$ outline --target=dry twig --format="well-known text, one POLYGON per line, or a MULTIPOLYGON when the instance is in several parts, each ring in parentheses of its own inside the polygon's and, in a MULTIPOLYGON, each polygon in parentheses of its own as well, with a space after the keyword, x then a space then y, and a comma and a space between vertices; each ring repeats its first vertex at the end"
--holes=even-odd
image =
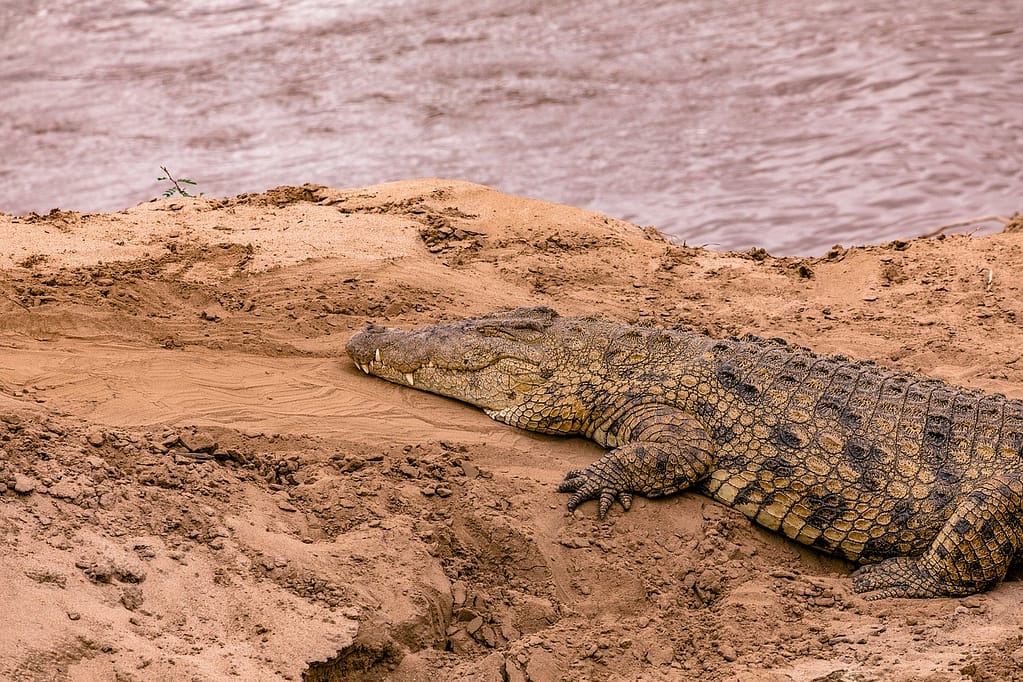
POLYGON ((931 231, 919 236, 919 238, 930 238, 938 235, 949 229, 971 225, 978 223, 995 221, 1000 222, 1004 226, 1010 224, 1010 219, 1002 216, 994 215, 988 215, 967 220, 959 221, 941 226, 931 231))
POLYGON ((5 294, 2 294, 4 298, 26 310, 26 311, 31 312, 31 309, 19 301, 5 294))

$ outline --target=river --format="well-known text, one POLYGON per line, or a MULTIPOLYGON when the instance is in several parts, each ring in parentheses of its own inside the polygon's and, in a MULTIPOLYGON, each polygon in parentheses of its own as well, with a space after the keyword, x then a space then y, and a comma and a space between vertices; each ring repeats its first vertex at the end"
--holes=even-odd
POLYGON ((959 219, 1023 210, 1023 4, 1018 0, 866 0, 850 2, 695 0, 688 2, 619 1, 463 0, 4 0, 0 5, 0 212, 116 210, 160 195, 159 166, 198 181, 197 189, 215 197, 309 181, 343 188, 427 176, 472 180, 512 193, 586 207, 663 231, 681 242, 721 249, 764 247, 774 254, 819 254, 835 243, 858 244, 910 237, 959 219))

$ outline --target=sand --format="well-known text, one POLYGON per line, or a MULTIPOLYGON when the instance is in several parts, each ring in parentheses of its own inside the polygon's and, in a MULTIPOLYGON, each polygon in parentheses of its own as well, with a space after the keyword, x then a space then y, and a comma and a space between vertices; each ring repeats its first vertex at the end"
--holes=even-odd
POLYGON ((480 314, 504 307, 546 304, 565 314, 597 314, 623 322, 682 327, 716 335, 756 333, 1023 398, 1023 234, 1013 228, 985 237, 953 236, 831 251, 821 259, 775 258, 764 252, 720 253, 670 243, 656 232, 583 210, 511 196, 461 181, 418 180, 345 191, 309 185, 226 199, 164 199, 111 214, 0 215, 0 595, 0 677, 21 680, 620 680, 989 680, 1023 678, 1023 585, 1012 578, 988 593, 959 599, 865 601, 850 590, 849 563, 817 554, 752 525, 745 517, 694 493, 637 502, 599 522, 592 502, 569 514, 556 487, 566 470, 583 466, 601 454, 593 443, 526 433, 492 421, 474 407, 363 376, 343 354, 347 337, 369 322, 406 327, 480 314))

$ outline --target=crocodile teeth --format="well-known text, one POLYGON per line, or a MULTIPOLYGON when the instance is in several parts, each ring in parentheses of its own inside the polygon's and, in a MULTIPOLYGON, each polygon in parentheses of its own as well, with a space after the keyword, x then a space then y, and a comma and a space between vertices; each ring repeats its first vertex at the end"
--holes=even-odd
POLYGON ((381 363, 381 354, 379 348, 375 348, 375 362, 379 363, 380 361, 381 363))
POLYGON ((366 374, 370 374, 370 371, 368 366, 364 364, 358 363, 357 363, 360 369, 366 374))
POLYGON ((404 377, 407 382, 410 386, 414 386, 414 378, 412 373, 405 373, 404 377))

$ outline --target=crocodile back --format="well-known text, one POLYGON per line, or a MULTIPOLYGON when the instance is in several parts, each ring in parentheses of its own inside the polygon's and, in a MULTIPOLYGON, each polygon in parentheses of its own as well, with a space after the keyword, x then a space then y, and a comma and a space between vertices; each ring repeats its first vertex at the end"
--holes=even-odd
POLYGON ((705 492, 762 524, 806 544, 859 561, 873 561, 898 554, 919 555, 977 481, 1000 473, 1022 471, 1023 403, 954 386, 932 379, 838 356, 822 356, 780 341, 746 337, 707 342, 707 348, 697 360, 698 374, 714 377, 717 400, 686 397, 687 406, 702 418, 718 449, 715 470, 700 484, 705 492))

